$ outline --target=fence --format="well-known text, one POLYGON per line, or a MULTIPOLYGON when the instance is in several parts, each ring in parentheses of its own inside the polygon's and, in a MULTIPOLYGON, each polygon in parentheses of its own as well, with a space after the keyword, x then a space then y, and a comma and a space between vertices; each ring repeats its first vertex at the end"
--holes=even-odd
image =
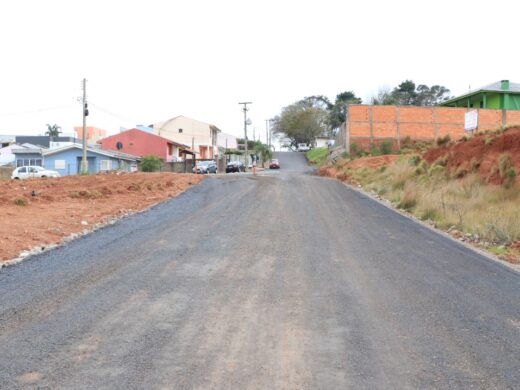
POLYGON ((10 179, 12 173, 15 168, 14 166, 1 166, 0 169, 0 179, 10 179))
POLYGON ((227 161, 225 155, 214 160, 202 159, 186 159, 181 162, 162 162, 160 170, 162 172, 185 173, 192 173, 196 162, 203 161, 215 161, 217 165, 218 172, 225 172, 226 166, 227 161))
MULTIPOLYGON (((456 139, 461 138, 464 134, 464 114, 472 108, 424 107, 402 106, 387 106, 349 105, 345 133, 345 148, 350 151, 350 145, 356 143, 360 149, 366 149, 373 145, 378 145, 384 141, 392 141, 394 147, 400 148, 402 140, 408 137, 413 140, 432 140, 449 134, 451 138, 456 139)), ((508 110, 478 109, 478 131, 495 129, 501 126, 520 124, 520 110, 508 110)))

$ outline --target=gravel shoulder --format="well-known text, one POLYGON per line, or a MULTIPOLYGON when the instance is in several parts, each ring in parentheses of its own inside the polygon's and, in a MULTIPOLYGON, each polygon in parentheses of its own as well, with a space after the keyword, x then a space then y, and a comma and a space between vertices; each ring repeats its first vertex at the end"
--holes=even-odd
POLYGON ((176 196, 186 189, 202 180, 202 176, 165 173, 125 173, 121 174, 102 174, 91 176, 72 176, 53 179, 8 180, 0 181, 0 206, 2 210, 0 217, 0 264, 13 258, 23 251, 30 251, 57 245, 68 239, 69 235, 91 230, 93 226, 105 223, 114 218, 144 209, 154 204, 176 196))

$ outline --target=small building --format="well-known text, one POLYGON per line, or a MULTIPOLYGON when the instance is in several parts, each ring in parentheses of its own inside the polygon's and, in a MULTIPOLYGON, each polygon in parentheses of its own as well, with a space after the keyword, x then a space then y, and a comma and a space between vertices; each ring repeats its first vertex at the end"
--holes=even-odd
MULTIPOLYGON (((86 139, 87 144, 96 144, 99 140, 104 138, 105 136, 106 138, 107 131, 96 127, 88 126, 85 131, 86 139)), ((83 132, 83 127, 81 126, 76 126, 75 128, 74 126, 74 131, 78 139, 82 142, 83 132)))
POLYGON ((27 143, 31 144, 36 145, 43 148, 57 147, 68 146, 77 142, 78 141, 75 137, 63 136, 53 137, 53 139, 48 136, 16 136, 16 144, 23 144, 27 143))
POLYGON ((446 101, 440 104, 441 106, 450 107, 480 108, 489 109, 497 109, 520 110, 520 84, 516 83, 512 83, 508 80, 501 80, 501 81, 490 84, 463 95, 446 101))
POLYGON ((325 136, 318 136, 317 138, 316 136, 314 143, 314 147, 321 148, 326 148, 330 147, 334 145, 334 140, 329 137, 325 136))
MULTIPOLYGON (((80 172, 82 156, 82 145, 75 144, 55 149, 15 149, 12 151, 16 157, 16 166, 23 166, 32 165, 41 166, 47 169, 58 171, 63 176, 75 175, 80 172)), ((136 169, 138 157, 118 152, 104 150, 88 147, 87 152, 88 170, 89 174, 93 174, 115 170, 132 171, 136 169)))
POLYGON ((194 152, 198 154, 198 158, 203 159, 213 159, 219 154, 218 147, 218 134, 222 131, 215 126, 207 123, 190 118, 181 115, 165 121, 153 124, 154 133, 171 141, 186 145, 193 146, 194 152))
POLYGON ((237 139, 237 137, 230 134, 220 132, 217 136, 217 144, 219 149, 221 150, 236 149, 238 148, 237 139))
POLYGON ((16 136, 14 135, 0 135, 0 148, 3 148, 15 143, 16 141, 16 136))
POLYGON ((14 164, 16 158, 13 152, 13 150, 18 149, 25 149, 26 147, 21 145, 15 144, 9 144, 11 145, 0 148, 0 166, 14 164))
POLYGON ((181 151, 188 149, 188 146, 178 143, 151 133, 134 128, 119 133, 99 140, 98 142, 103 150, 111 150, 142 157, 142 156, 153 155, 158 157, 166 162, 181 161, 181 151))

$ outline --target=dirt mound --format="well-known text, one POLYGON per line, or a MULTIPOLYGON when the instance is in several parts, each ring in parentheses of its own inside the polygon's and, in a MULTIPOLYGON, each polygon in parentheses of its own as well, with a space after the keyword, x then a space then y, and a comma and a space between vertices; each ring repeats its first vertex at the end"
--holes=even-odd
POLYGON ((391 164, 396 161, 400 157, 397 155, 382 155, 384 156, 365 157, 353 160, 346 164, 346 167, 353 169, 357 169, 365 167, 375 169, 391 164))
POLYGON ((501 133, 486 133, 478 134, 466 140, 461 140, 457 142, 446 146, 430 149, 424 153, 423 158, 430 164, 440 160, 444 159, 443 163, 450 172, 474 171, 478 173, 489 182, 495 184, 499 184, 503 182, 504 178, 499 169, 500 159, 505 153, 509 154, 509 160, 512 166, 517 173, 516 180, 520 180, 520 140, 520 128, 511 128, 501 133))
POLYGON ((38 245, 43 246, 60 242, 63 237, 79 232, 110 217, 123 214, 131 210, 137 211, 168 198, 175 196, 187 188, 203 179, 202 175, 162 173, 139 173, 117 174, 110 173, 91 176, 71 176, 53 179, 6 180, 0 182, 0 206, 2 210, 0 217, 0 262, 14 257, 21 251, 30 249, 38 245))

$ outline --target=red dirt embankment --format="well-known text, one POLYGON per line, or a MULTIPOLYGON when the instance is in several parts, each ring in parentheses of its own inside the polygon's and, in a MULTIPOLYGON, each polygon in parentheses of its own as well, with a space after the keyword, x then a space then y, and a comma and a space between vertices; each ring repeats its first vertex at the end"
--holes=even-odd
MULTIPOLYGON (((505 153, 509 154, 512 164, 516 172, 520 174, 520 128, 511 128, 501 133, 487 133, 477 134, 467 140, 461 140, 443 147, 433 148, 425 152, 423 157, 430 165, 438 159, 446 156, 446 168, 450 171, 454 171, 462 169, 470 171, 473 169, 481 176, 490 183, 495 184, 500 184, 503 180, 500 176, 498 170, 498 160, 501 155, 505 153)), ((516 180, 520 181, 520 175, 517 175, 516 180)))
POLYGON ((29 250, 36 246, 43 246, 60 243, 63 238, 73 233, 77 233, 90 228, 97 223, 103 222, 113 217, 133 211, 137 211, 169 198, 174 197, 189 187, 200 182, 204 177, 200 175, 164 173, 132 173, 130 174, 101 174, 93 176, 72 176, 53 179, 40 179, 0 181, 0 207, 2 211, 0 215, 0 262, 13 258, 23 250, 29 250))
POLYGON ((337 166, 329 166, 331 165, 324 166, 318 169, 317 174, 321 176, 333 177, 343 181, 349 179, 345 173, 345 168, 356 169, 366 167, 370 168, 375 169, 394 163, 399 157, 399 155, 384 155, 382 156, 364 157, 350 161, 344 163, 337 166))

